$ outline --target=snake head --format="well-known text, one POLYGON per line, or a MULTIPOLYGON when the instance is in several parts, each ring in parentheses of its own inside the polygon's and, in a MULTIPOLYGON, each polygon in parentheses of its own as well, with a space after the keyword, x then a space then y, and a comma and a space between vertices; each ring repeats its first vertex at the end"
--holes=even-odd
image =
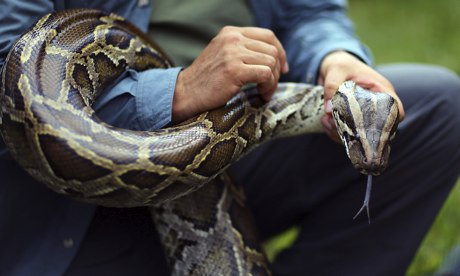
POLYGON ((337 127, 338 133, 346 149, 347 154, 353 165, 357 170, 364 174, 378 175, 387 168, 391 147, 391 142, 395 136, 398 124, 398 118, 399 114, 397 101, 387 93, 379 92, 372 92, 361 87, 352 81, 346 81, 340 87, 332 99, 333 111, 333 116, 337 127))

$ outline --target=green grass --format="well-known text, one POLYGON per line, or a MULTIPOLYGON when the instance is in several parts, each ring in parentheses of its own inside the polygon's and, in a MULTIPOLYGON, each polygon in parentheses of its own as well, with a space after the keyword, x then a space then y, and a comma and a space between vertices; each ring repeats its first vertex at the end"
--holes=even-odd
POLYGON ((422 244, 412 264, 407 273, 407 275, 413 276, 426 275, 431 275, 441 264, 449 251, 455 245, 460 242, 460 237, 459 233, 460 227, 460 210, 458 206, 460 202, 460 180, 456 185, 454 189, 422 244))
POLYGON ((350 15, 354 20, 357 32, 363 41, 372 49, 377 64, 392 62, 425 62, 443 65, 459 73, 460 69, 460 6, 458 0, 440 0, 436 1, 428 0, 387 0, 383 1, 367 0, 349 0, 350 15))
MULTIPOLYGON (((415 62, 439 64, 460 74, 460 5, 458 0, 387 0, 383 1, 369 0, 349 0, 350 14, 355 24, 358 35, 373 51, 376 64, 399 62, 415 62)), ((408 276, 420 276, 431 275, 436 271, 451 248, 460 242, 460 210, 458 206, 460 202, 460 181, 458 181, 450 196, 422 244, 407 273, 408 276)), ((293 228, 269 241, 265 245, 269 258, 273 259, 279 251, 287 247, 295 240, 298 230, 293 228)))

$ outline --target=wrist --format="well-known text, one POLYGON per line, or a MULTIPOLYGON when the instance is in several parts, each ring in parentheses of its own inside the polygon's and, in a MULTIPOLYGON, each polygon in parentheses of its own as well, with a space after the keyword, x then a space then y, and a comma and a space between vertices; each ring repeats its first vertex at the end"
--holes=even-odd
POLYGON ((186 119, 190 116, 188 108, 189 108, 188 97, 186 96, 185 85, 186 79, 185 81, 184 71, 181 71, 178 76, 176 82, 173 99, 172 108, 172 122, 177 123, 182 121, 186 119))

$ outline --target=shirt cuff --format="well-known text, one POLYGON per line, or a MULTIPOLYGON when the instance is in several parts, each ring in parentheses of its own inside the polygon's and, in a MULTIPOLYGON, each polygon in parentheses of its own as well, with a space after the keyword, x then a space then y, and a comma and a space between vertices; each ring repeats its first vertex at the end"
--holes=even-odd
POLYGON ((135 130, 151 130, 160 128, 171 122, 172 110, 172 104, 177 77, 182 68, 159 69, 152 69, 140 72, 132 70, 127 71, 114 86, 98 97, 92 106, 96 111, 98 116, 104 121, 114 126, 124 128, 135 130))
POLYGON ((176 68, 164 69, 153 69, 137 73, 138 77, 138 97, 136 97, 136 107, 139 113, 138 120, 141 129, 148 130, 161 128, 171 122, 172 118, 172 106, 175 87, 178 75, 182 69, 181 67, 174 67, 176 68))
POLYGON ((371 54, 367 47, 363 46, 360 42, 351 39, 347 41, 342 40, 337 43, 330 43, 326 46, 318 50, 312 59, 304 76, 307 83, 317 83, 320 67, 323 60, 327 55, 335 51, 345 51, 355 56, 365 63, 371 66, 373 62, 371 54))

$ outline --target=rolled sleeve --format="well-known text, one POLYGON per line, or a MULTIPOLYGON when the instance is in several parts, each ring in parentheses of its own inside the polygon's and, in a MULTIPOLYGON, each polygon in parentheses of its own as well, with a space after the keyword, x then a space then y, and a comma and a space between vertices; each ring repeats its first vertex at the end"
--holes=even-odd
POLYGON ((253 2, 258 20, 259 25, 273 30, 281 41, 286 51, 289 64, 291 69, 289 73, 283 77, 282 81, 290 81, 316 83, 318 77, 319 67, 324 57, 328 54, 334 51, 341 50, 349 52, 356 56, 369 65, 373 64, 370 52, 359 40, 356 36, 351 22, 347 15, 347 4, 345 0, 271 0, 272 4, 268 7, 262 7, 254 1, 253 2), (268 17, 263 15, 268 13, 267 9, 270 9, 272 16, 268 17))
POLYGON ((141 72, 131 70, 114 86, 99 97, 93 105, 93 107, 101 119, 114 126, 136 130, 151 130, 160 128, 171 122, 172 114, 172 104, 176 81, 181 68, 177 67, 168 69, 152 69, 141 72))
POLYGON ((288 27, 287 35, 283 38, 286 49, 288 53, 288 59, 294 68, 300 68, 300 70, 294 71, 290 77, 298 81, 303 81, 311 83, 315 83, 318 79, 319 67, 324 57, 328 54, 334 51, 341 50, 346 51, 351 53, 370 65, 372 62, 370 51, 359 41, 354 32, 352 24, 346 14, 346 7, 345 3, 332 3, 320 5, 309 11, 308 16, 299 14, 297 20, 290 20, 294 22, 294 26, 288 27))
POLYGON ((182 68, 178 67, 176 68, 161 70, 152 70, 139 74, 139 97, 136 101, 136 106, 138 107, 139 115, 139 124, 145 129, 159 128, 171 122, 172 116, 172 106, 173 98, 177 77, 182 68))
POLYGON ((291 53, 287 58, 291 66, 300 70, 294 71, 289 77, 298 81, 310 83, 316 83, 318 76, 321 63, 325 56, 332 52, 340 50, 349 52, 357 57, 367 64, 372 65, 373 60, 370 52, 367 47, 362 44, 354 36, 343 30, 343 26, 329 22, 323 22, 320 21, 315 24, 318 28, 322 28, 321 33, 325 33, 329 34, 327 38, 319 36, 309 35, 310 27, 300 28, 293 34, 292 40, 289 44, 287 51, 291 53))

